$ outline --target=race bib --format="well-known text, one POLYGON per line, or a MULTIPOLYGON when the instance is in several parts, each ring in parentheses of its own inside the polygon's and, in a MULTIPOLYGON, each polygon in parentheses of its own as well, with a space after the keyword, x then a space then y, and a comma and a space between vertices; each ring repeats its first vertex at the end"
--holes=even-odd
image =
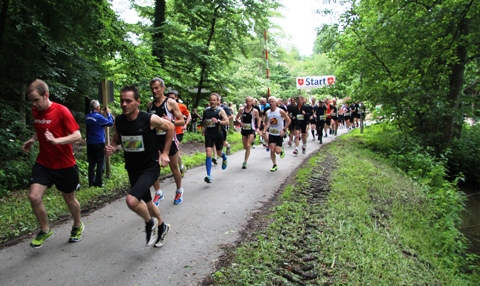
POLYGON ((273 128, 269 128, 269 133, 272 134, 280 134, 280 130, 278 129, 273 128))
POLYGON ((337 115, 334 111, 333 113, 332 111, 331 116, 336 116, 337 115))
POLYGON ((324 120, 325 119, 325 115, 319 115, 318 119, 319 117, 319 120, 324 120))
POLYGON ((302 114, 297 114, 297 120, 304 120, 304 115, 302 114))
POLYGON ((246 130, 250 130, 251 128, 251 124, 245 123, 244 123, 242 127, 242 129, 246 130))
POLYGON ((344 116, 350 116, 350 113, 345 113, 344 116))
POLYGON ((206 126, 209 128, 215 127, 215 121, 214 123, 212 119, 207 119, 205 120, 206 122, 206 126))
POLYGON ((122 136, 121 139, 123 148, 125 152, 141 152, 145 151, 143 139, 143 135, 139 135, 137 136, 122 136))

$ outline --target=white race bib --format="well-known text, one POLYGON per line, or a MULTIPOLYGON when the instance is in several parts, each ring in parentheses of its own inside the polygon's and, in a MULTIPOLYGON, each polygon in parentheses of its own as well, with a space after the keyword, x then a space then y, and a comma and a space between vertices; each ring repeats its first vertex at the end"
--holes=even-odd
POLYGON ((122 136, 121 139, 123 148, 125 152, 141 152, 145 151, 143 139, 143 135, 139 135, 137 136, 122 136))

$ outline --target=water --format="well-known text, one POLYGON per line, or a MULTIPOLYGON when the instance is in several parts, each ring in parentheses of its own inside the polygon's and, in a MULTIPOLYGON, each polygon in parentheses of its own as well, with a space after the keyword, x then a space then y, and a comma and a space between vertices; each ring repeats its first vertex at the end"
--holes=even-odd
POLYGON ((468 200, 466 203, 466 210, 462 214, 462 218, 463 220, 461 224, 460 229, 471 242, 470 249, 473 252, 480 255, 480 189, 478 188, 467 187, 461 186, 460 190, 464 191, 467 196, 468 200))

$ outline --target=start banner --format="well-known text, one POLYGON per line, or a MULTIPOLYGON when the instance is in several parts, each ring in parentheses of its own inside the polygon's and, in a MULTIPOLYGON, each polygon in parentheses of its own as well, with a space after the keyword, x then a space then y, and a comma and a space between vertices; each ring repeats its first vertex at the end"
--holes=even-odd
POLYGON ((327 76, 315 76, 301 77, 297 77, 296 80, 297 89, 318 88, 320 88, 333 85, 335 82, 335 76, 331 75, 327 76))

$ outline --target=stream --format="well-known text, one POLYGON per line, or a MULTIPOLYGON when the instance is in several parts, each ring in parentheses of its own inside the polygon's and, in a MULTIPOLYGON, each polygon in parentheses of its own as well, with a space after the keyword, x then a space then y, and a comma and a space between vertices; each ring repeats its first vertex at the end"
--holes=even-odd
POLYGON ((462 222, 460 226, 460 229, 469 240, 471 244, 469 249, 474 253, 480 255, 480 189, 477 188, 461 186, 459 190, 464 191, 467 196, 466 207, 465 211, 462 214, 462 222))

